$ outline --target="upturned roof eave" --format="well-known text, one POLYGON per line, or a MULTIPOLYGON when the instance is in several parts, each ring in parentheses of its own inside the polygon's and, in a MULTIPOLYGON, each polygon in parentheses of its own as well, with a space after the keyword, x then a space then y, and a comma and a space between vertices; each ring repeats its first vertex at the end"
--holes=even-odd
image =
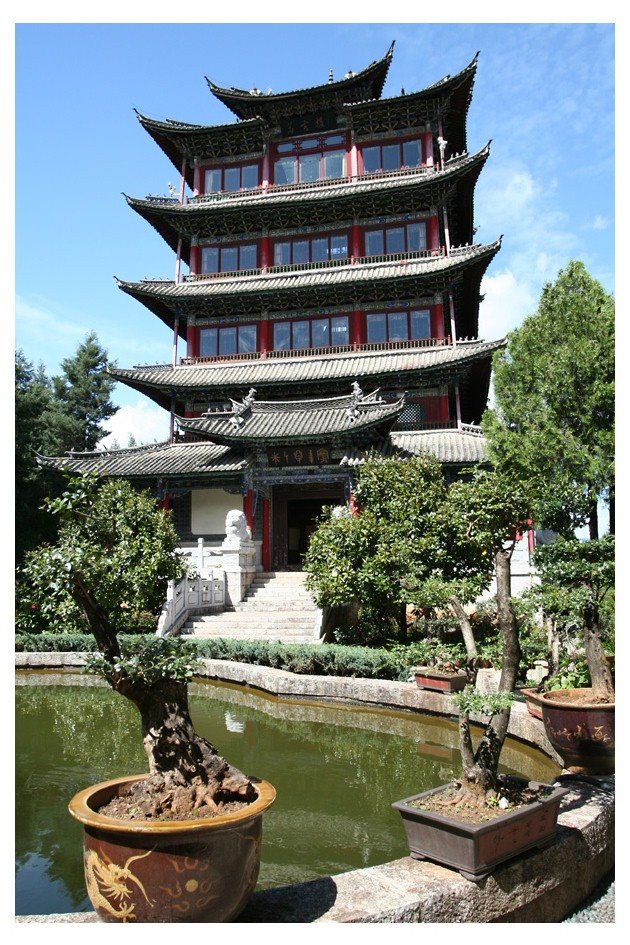
POLYGON ((336 98, 352 90, 358 90, 367 82, 372 84, 375 98, 379 98, 382 92, 393 54, 395 40, 381 59, 374 61, 355 75, 339 80, 305 88, 278 93, 254 94, 250 91, 234 87, 226 88, 219 86, 206 77, 206 81, 212 94, 239 118, 246 119, 253 109, 259 108, 261 114, 268 110, 274 110, 279 105, 290 103, 297 103, 300 99, 323 95, 327 97, 336 98))

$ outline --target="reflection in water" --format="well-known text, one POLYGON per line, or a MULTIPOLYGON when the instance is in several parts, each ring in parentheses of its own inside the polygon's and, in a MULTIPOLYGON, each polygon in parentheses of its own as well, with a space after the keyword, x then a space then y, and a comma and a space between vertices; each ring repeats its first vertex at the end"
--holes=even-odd
MULTIPOLYGON (((191 712, 198 731, 214 743, 240 769, 272 782, 277 791, 277 801, 264 817, 260 887, 280 885, 380 863, 408 854, 399 815, 390 808, 392 801, 448 781, 458 771, 457 728, 453 723, 400 713, 277 700, 224 684, 203 682, 191 685, 191 712)), ((16 914, 43 914, 91 909, 85 891, 81 851, 82 828, 67 812, 67 802, 75 792, 95 782, 147 770, 136 709, 93 677, 28 673, 18 673, 16 720, 16 914)), ((503 755, 510 770, 544 781, 559 770, 544 758, 510 742, 503 755)))

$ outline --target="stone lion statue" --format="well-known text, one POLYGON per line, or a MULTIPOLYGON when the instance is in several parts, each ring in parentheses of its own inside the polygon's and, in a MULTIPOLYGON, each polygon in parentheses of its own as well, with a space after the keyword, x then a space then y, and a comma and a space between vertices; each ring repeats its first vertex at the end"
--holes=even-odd
POLYGON ((226 541, 233 543, 249 540, 250 536, 248 530, 244 513, 240 510, 234 509, 227 513, 225 524, 226 532, 226 541))

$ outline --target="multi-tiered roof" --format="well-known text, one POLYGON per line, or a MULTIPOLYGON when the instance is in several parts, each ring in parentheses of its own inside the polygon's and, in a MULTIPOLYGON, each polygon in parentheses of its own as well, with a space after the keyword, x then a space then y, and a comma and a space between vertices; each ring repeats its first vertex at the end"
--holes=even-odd
POLYGON ((478 340, 480 281, 501 243, 474 244, 473 201, 475 184, 489 154, 489 144, 473 155, 467 152, 466 123, 478 57, 461 71, 419 91, 382 98, 394 44, 384 56, 358 73, 314 87, 283 93, 223 88, 207 80, 210 91, 238 120, 219 127, 155 120, 138 113, 138 120, 182 176, 180 197, 125 198, 178 255, 176 279, 117 281, 121 289, 157 315, 188 347, 187 356, 166 364, 117 369, 111 375, 169 410, 180 431, 169 443, 104 453, 78 454, 55 464, 148 480, 235 481, 267 451, 267 465, 273 466, 271 448, 285 444, 326 445, 331 464, 353 466, 367 445, 408 455, 428 450, 449 466, 481 460, 484 446, 477 424, 487 401, 492 352, 503 343, 478 340), (342 135, 347 156, 342 176, 290 183, 274 182, 271 167, 280 143, 325 134, 342 135), (347 255, 291 264, 276 264, 269 256, 268 242, 324 230, 350 233, 347 255), (303 347, 275 347, 271 338, 275 323, 298 318, 335 318, 342 312, 351 322, 344 343, 303 347), (364 228, 416 220, 435 230, 424 248, 367 256, 361 239, 364 228), (372 312, 430 310, 431 327, 426 337, 397 337, 374 343, 366 337, 365 320, 372 312), (411 137, 422 139, 423 158, 415 164, 368 172, 357 157, 365 148, 411 137), (224 326, 252 325, 258 341, 252 350, 203 355, 198 332, 224 326), (256 265, 231 271, 203 271, 200 254, 202 247, 245 244, 259 246, 256 265), (225 168, 252 161, 262 170, 256 186, 209 189, 203 185, 203 167, 225 168), (443 405, 433 414, 418 406, 428 395, 442 397, 443 405), (362 394, 362 389, 381 388, 379 398, 362 394), (189 274, 181 274, 181 262, 191 267, 189 274))

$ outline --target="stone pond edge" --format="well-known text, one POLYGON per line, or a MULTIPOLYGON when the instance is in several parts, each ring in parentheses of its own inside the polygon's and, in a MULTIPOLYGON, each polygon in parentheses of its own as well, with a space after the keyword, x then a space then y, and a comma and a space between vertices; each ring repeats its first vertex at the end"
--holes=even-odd
MULTIPOLYGON (((435 864, 404 858, 385 864, 255 893, 237 922, 268 923, 306 923, 327 921, 351 923, 559 922, 582 903, 614 865, 614 778, 583 778, 561 775, 561 780, 570 791, 561 804, 557 842, 546 850, 532 851, 503 866, 482 883, 475 884, 462 878, 458 873, 435 864)), ((439 693, 419 690, 414 683, 340 677, 298 675, 282 670, 230 661, 206 659, 197 675, 257 689, 282 698, 330 701, 448 717, 456 714, 449 697, 439 693)), ((511 714, 509 735, 536 747, 559 763, 546 737, 542 723, 530 716, 524 704, 516 701, 511 714)), ((82 653, 15 653, 15 669, 80 669, 85 661, 82 653)), ((94 912, 69 914, 17 916, 16 922, 99 922, 94 912)))

